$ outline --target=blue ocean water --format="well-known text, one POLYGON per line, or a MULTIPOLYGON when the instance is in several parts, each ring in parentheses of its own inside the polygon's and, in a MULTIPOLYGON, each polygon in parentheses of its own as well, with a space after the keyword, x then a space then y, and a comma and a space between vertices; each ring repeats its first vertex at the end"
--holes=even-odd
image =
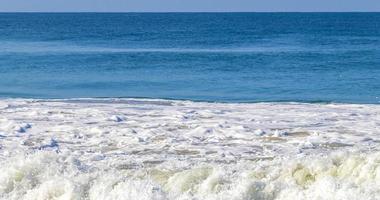
POLYGON ((0 97, 52 98, 99 97, 137 97, 183 99, 228 102, 288 101, 325 102, 380 103, 380 13, 107 13, 1 13, 0 18, 0 97))

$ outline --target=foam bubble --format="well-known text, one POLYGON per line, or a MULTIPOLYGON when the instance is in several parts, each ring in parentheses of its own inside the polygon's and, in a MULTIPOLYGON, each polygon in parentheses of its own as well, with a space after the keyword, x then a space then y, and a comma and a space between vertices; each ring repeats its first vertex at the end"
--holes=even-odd
POLYGON ((184 101, 144 100, 76 100, 44 100, 0 100, 0 110, 0 199, 75 199, 95 200, 110 199, 202 199, 208 200, 253 199, 267 200, 284 199, 375 199, 380 195, 380 177, 379 130, 377 126, 380 122, 380 105, 320 104, 259 103, 255 104, 199 103, 184 101), (14 131, 18 128, 24 128, 24 132, 14 131))

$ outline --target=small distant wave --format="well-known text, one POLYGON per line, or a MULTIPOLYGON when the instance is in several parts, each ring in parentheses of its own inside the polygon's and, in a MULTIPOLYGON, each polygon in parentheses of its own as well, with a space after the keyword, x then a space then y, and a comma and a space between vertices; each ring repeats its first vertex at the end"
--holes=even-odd
MULTIPOLYGON (((77 45, 55 42, 11 42, 3 41, 2 48, 0 53, 21 53, 38 54, 42 53, 55 54, 59 53, 70 54, 74 53, 78 54, 103 53, 270 53, 293 52, 328 52, 329 50, 325 48, 323 49, 315 49, 296 46, 274 46, 276 47, 268 46, 244 47, 230 47, 208 48, 175 48, 171 47, 165 48, 157 48, 153 47, 143 48, 137 47, 131 48, 109 47, 105 47, 86 45, 77 45)), ((330 51, 340 51, 336 49, 333 49, 330 51)))
POLYGON ((283 100, 279 99, 273 100, 255 99, 229 99, 211 100, 206 98, 192 98, 158 97, 136 96, 106 96, 76 97, 70 97, 48 96, 40 94, 28 93, 4 92, 0 92, 0 99, 27 99, 46 102, 55 101, 67 102, 82 103, 131 103, 142 104, 146 103, 167 102, 186 102, 212 103, 233 104, 253 104, 262 103, 285 104, 322 104, 320 105, 329 104, 342 104, 365 105, 376 105, 380 104, 380 101, 365 102, 351 101, 325 100, 321 99, 322 100, 314 99, 309 100, 295 99, 285 99, 283 100))

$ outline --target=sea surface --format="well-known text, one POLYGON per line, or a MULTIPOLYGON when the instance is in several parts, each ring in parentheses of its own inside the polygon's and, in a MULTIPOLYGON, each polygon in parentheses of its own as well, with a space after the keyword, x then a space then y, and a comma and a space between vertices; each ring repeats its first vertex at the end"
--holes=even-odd
POLYGON ((66 98, 89 97, 132 97, 178 99, 224 102, 253 102, 272 101, 363 103, 380 103, 380 13, 55 13, 0 13, 0 98, 66 98))
POLYGON ((110 13, 1 13, 0 18, 0 200, 11 200, 265 200, 378 200, 380 195, 380 13, 110 13))

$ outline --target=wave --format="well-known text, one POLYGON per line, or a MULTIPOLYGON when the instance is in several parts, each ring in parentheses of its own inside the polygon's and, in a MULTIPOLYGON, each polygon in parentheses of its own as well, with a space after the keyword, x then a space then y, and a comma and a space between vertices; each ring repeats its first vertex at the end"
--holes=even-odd
POLYGON ((217 165, 195 165, 188 169, 175 169, 162 167, 143 169, 124 169, 111 166, 99 169, 95 169, 90 166, 83 165, 79 160, 67 155, 61 155, 49 152, 39 152, 35 154, 11 159, 2 165, 0 179, 0 189, 1 197, 7 199, 133 199, 137 200, 164 199, 255 199, 263 200, 289 199, 376 199, 380 194, 379 186, 380 166, 380 154, 376 153, 364 154, 352 154, 343 152, 327 156, 313 156, 301 158, 285 158, 266 161, 266 160, 247 162, 234 165, 223 164, 217 165))
POLYGON ((379 128, 378 130, 380 105, 347 104, 258 103, 254 104, 232 103, 215 103, 150 99, 60 99, 54 100, 28 99, 5 99, 0 101, 0 199, 59 199, 90 200, 127 199, 145 200, 168 199, 242 200, 251 199, 259 200, 296 199, 376 199, 380 194, 379 185, 380 169, 379 128))

